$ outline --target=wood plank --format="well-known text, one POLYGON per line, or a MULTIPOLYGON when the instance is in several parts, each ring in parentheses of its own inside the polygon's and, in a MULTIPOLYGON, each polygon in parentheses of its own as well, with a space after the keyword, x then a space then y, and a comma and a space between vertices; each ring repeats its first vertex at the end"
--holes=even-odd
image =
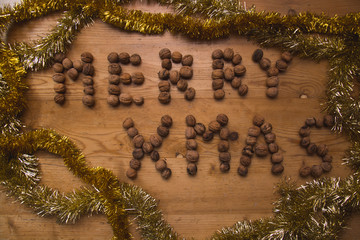
MULTIPOLYGON (((312 61, 295 58, 286 73, 280 75, 280 93, 277 99, 272 100, 265 97, 265 83, 266 75, 250 58, 257 46, 243 38, 233 36, 228 39, 209 41, 196 41, 167 33, 157 36, 145 36, 141 34, 122 32, 96 19, 95 24, 81 31, 68 54, 71 59, 79 59, 82 51, 90 51, 94 54, 96 102, 94 109, 85 108, 81 102, 83 88, 80 79, 75 82, 67 79, 66 104, 58 107, 52 100, 54 95, 51 69, 30 73, 27 79, 29 86, 28 97, 28 107, 22 119, 28 128, 51 128, 69 137, 83 151, 90 166, 101 166, 113 171, 120 180, 138 185, 160 201, 159 206, 168 222, 183 236, 204 239, 220 228, 245 219, 255 219, 272 216, 272 202, 277 198, 274 187, 284 177, 289 177, 301 184, 311 179, 299 179, 298 171, 303 163, 310 165, 321 163, 317 156, 309 157, 299 145, 298 131, 307 117, 320 116, 320 104, 323 100, 328 66, 326 62, 316 63, 312 61), (185 147, 185 116, 191 114, 206 125, 220 113, 226 113, 230 118, 229 128, 240 133, 239 141, 231 142, 231 170, 226 175, 220 172, 217 150, 218 137, 206 144, 198 137, 200 160, 196 177, 189 177, 186 172, 185 147), (166 158, 174 175, 167 181, 163 180, 148 156, 142 160, 142 167, 136 180, 130 180, 125 176, 133 146, 121 124, 127 116, 133 117, 136 127, 147 140, 155 131, 163 114, 170 114, 175 122, 159 151, 161 156, 166 158), (247 178, 241 178, 236 172, 241 152, 252 117, 257 113, 263 115, 273 126, 277 141, 285 158, 285 172, 279 177, 271 174, 269 156, 265 158, 254 157, 247 178), (142 86, 123 86, 122 90, 133 95, 142 95, 146 102, 142 107, 135 106, 112 108, 106 103, 107 93, 107 55, 110 51, 136 53, 141 55, 143 62, 139 67, 123 66, 126 72, 142 71, 146 79, 142 86), (157 87, 159 80, 157 74, 160 68, 159 50, 164 47, 194 56, 194 78, 188 82, 197 92, 195 101, 189 102, 185 101, 182 93, 173 86, 171 90, 172 99, 171 104, 164 106, 157 101, 159 91, 157 87), (243 80, 250 88, 247 97, 240 97, 228 83, 225 87, 226 97, 223 101, 214 101, 211 86, 211 53, 213 49, 231 47, 242 56, 247 72, 243 80), (308 98, 299 98, 304 94, 308 98)), ((74 225, 57 225, 54 218, 41 218, 33 214, 32 210, 16 203, 0 193, 0 236, 9 239, 110 239, 111 228, 104 216, 85 217, 74 225)), ((347 0, 340 5, 335 1, 305 1, 259 1, 253 1, 259 10, 279 11, 285 14, 290 7, 300 11, 308 10, 332 14, 360 10, 358 2, 347 0)), ((81 181, 69 173, 59 157, 39 151, 43 184, 56 188, 63 192, 69 192, 83 185, 81 181)), ((342 157, 349 144, 344 136, 335 134, 326 129, 314 129, 311 136, 314 141, 327 144, 334 159, 333 170, 325 176, 345 177, 351 172, 342 164, 342 157)), ((45 35, 60 15, 53 15, 16 26, 8 35, 9 41, 32 40, 45 35)), ((153 12, 170 10, 151 2, 144 4, 136 3, 128 6, 153 12)), ((275 62, 281 53, 275 49, 264 49, 265 56, 275 62)), ((355 234, 346 235, 344 239, 351 239, 355 234)), ((350 226, 358 226, 359 220, 350 226)), ((133 227, 132 232, 139 238, 133 227)))

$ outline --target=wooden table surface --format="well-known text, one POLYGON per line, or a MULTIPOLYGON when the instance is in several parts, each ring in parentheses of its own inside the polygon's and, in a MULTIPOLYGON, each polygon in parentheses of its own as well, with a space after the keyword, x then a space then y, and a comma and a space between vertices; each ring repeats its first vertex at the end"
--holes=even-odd
MULTIPOLYGON (((68 137, 82 150, 91 166, 101 166, 111 170, 122 181, 140 186, 158 200, 165 218, 182 236, 204 239, 222 227, 232 225, 237 221, 272 216, 272 202, 278 197, 274 192, 276 184, 283 178, 289 177, 301 184, 312 178, 302 179, 297 174, 303 163, 310 165, 317 164, 321 161, 317 156, 309 157, 299 145, 298 131, 307 117, 319 116, 326 82, 327 61, 318 63, 294 57, 286 73, 280 75, 280 91, 277 99, 265 98, 265 84, 266 74, 251 59, 252 53, 258 46, 238 36, 212 41, 193 41, 179 35, 174 36, 168 33, 157 36, 145 36, 138 33, 126 33, 97 20, 93 25, 81 31, 67 55, 73 60, 80 59, 81 52, 90 51, 94 55, 96 102, 95 108, 89 109, 82 104, 83 89, 80 78, 77 82, 67 81, 66 103, 62 106, 55 104, 51 69, 28 74, 29 90, 27 94, 28 107, 22 119, 28 128, 51 128, 68 137), (220 173, 217 148, 218 137, 209 143, 198 140, 200 157, 197 176, 191 177, 186 173, 185 146, 185 116, 192 113, 198 121, 208 125, 220 112, 229 116, 229 128, 240 133, 240 138, 229 146, 232 157, 230 173, 220 173), (172 116, 174 124, 159 150, 161 156, 166 158, 173 174, 168 181, 163 180, 148 156, 144 158, 136 180, 130 180, 125 175, 133 148, 130 140, 122 126, 125 117, 132 117, 141 134, 147 139, 155 132, 163 114, 172 116), (255 114, 262 114, 273 126, 273 131, 277 136, 277 141, 284 156, 285 172, 279 176, 271 175, 269 157, 263 158, 254 157, 247 178, 240 177, 236 172, 247 131, 255 114), (123 86, 121 91, 145 97, 145 104, 139 107, 134 105, 112 108, 106 103, 108 85, 107 56, 111 51, 141 54, 142 64, 138 67, 124 66, 124 72, 142 71, 146 79, 142 86, 123 86), (171 90, 172 102, 165 106, 158 102, 158 72, 161 67, 158 52, 164 47, 186 54, 192 54, 194 58, 194 76, 188 85, 196 89, 196 99, 191 102, 184 100, 183 94, 173 86, 171 90), (225 85, 226 98, 221 101, 214 101, 211 85, 211 53, 214 49, 230 47, 242 55, 247 72, 242 81, 250 87, 247 97, 241 97, 229 84, 225 85), (301 94, 308 98, 300 98, 301 94)), ((74 225, 59 225, 54 218, 40 218, 31 209, 16 202, 0 192, 0 239, 109 239, 113 233, 104 215, 84 217, 74 225)), ((325 12, 329 15, 360 11, 360 2, 356 0, 336 1, 254 0, 246 6, 256 5, 257 10, 275 11, 286 13, 291 8, 299 11, 325 12)), ((39 152, 42 176, 41 183, 66 193, 78 188, 84 184, 66 169, 61 158, 44 152, 39 152)), ((312 140, 327 144, 334 159, 333 170, 324 176, 346 177, 351 171, 341 164, 344 151, 349 146, 346 137, 332 133, 328 129, 312 130, 312 140)), ((46 17, 17 25, 8 33, 8 41, 29 41, 45 35, 54 26, 59 15, 54 14, 46 17)), ((128 7, 154 12, 171 12, 170 8, 160 7, 152 2, 143 1, 134 3, 128 7)), ((344 231, 341 235, 343 239, 358 239, 360 219, 354 216, 349 222, 351 229, 344 231)), ((280 57, 280 51, 273 49, 265 49, 263 54, 274 62, 280 57)), ((136 239, 140 239, 133 225, 132 230, 136 239)), ((180 68, 176 64, 173 69, 180 68)))

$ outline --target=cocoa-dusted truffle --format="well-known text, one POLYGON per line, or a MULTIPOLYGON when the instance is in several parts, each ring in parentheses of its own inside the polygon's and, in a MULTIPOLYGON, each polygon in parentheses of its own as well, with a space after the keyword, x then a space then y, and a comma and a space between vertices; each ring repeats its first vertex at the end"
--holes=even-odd
POLYGON ((193 58, 192 55, 185 55, 182 59, 182 65, 185 66, 192 66, 193 62, 193 58))
POLYGON ((171 117, 172 116, 167 115, 163 115, 161 118, 161 122, 162 126, 168 127, 168 128, 172 126, 173 121, 171 117))
POLYGON ((162 137, 161 137, 157 134, 152 134, 150 137, 150 142, 153 146, 154 147, 160 147, 162 144, 162 137))
POLYGON ((141 58, 139 54, 132 54, 130 57, 130 63, 135 66, 137 66, 141 64, 141 58))
POLYGON ((108 56, 107 58, 110 63, 118 63, 119 61, 119 57, 118 53, 114 52, 111 52, 108 56))
POLYGON ((84 62, 88 63, 92 63, 93 59, 93 55, 89 52, 83 52, 81 55, 81 60, 84 62))
POLYGON ((175 51, 171 54, 171 58, 174 63, 180 63, 182 60, 182 55, 179 51, 175 51))
POLYGON ((89 95, 85 95, 84 97, 83 95, 82 101, 85 106, 89 107, 93 107, 95 104, 95 98, 93 96, 89 95))
POLYGON ((159 57, 162 59, 166 59, 164 58, 170 59, 171 57, 171 52, 168 48, 164 48, 159 51, 159 57))
POLYGON ((130 62, 130 55, 126 52, 122 52, 120 53, 119 54, 119 59, 120 63, 125 64, 131 63, 130 62))
POLYGON ((132 118, 129 117, 127 118, 123 121, 123 127, 126 129, 130 129, 128 128, 134 127, 134 122, 132 118))

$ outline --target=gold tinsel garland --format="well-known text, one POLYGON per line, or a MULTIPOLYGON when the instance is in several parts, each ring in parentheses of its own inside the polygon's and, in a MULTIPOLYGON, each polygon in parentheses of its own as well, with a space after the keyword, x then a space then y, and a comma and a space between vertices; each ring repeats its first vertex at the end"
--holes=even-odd
POLYGON ((128 223, 125 208, 135 208, 138 227, 143 239, 180 239, 179 235, 166 223, 157 207, 156 200, 146 193, 141 188, 120 182, 110 171, 101 167, 89 168, 82 153, 68 138, 46 129, 22 133, 18 116, 24 110, 25 102, 24 94, 26 89, 25 78, 26 70, 36 70, 47 67, 56 53, 66 51, 81 28, 91 23, 93 18, 98 18, 123 30, 140 32, 146 34, 160 34, 167 30, 173 33, 180 33, 194 39, 210 39, 226 37, 232 34, 239 34, 255 41, 264 46, 282 48, 303 57, 310 57, 315 60, 328 59, 330 64, 329 80, 326 92, 327 98, 324 109, 336 118, 335 130, 347 133, 352 141, 352 146, 347 152, 346 163, 355 170, 354 174, 343 180, 332 178, 325 178, 310 182, 298 188, 293 184, 286 181, 280 184, 278 190, 281 198, 275 203, 274 217, 260 220, 238 222, 233 227, 224 228, 213 235, 210 239, 335 239, 349 212, 359 210, 360 204, 360 180, 358 176, 360 169, 360 111, 359 98, 352 95, 354 81, 360 69, 360 13, 355 13, 331 17, 307 13, 290 16, 282 16, 277 13, 256 12, 253 8, 249 10, 244 9, 236 0, 157 0, 161 4, 172 4, 179 14, 146 13, 136 10, 128 10, 120 5, 130 1, 112 0, 95 1, 87 0, 74 1, 70 0, 26 0, 21 4, 0 9, 0 33, 6 33, 9 24, 40 17, 55 11, 66 11, 63 17, 49 35, 31 44, 19 43, 9 45, 0 41, 0 120, 1 127, 0 142, 0 182, 7 187, 8 193, 33 208, 41 216, 56 215, 61 222, 75 222, 82 214, 101 213, 106 214, 114 232, 114 239, 127 239, 131 237, 127 229, 128 223), (80 189, 71 194, 65 196, 50 188, 39 185, 39 172, 37 168, 37 160, 31 154, 40 149, 62 156, 66 165, 72 173, 93 187, 80 189), (312 34, 327 34, 328 37, 315 36, 312 34), (199 13, 201 17, 193 17, 199 13))

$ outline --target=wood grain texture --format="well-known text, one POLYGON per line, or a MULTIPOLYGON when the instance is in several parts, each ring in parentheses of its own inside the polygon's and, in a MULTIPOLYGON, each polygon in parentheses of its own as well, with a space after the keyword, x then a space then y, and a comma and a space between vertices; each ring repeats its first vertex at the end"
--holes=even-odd
MULTIPOLYGON (((167 221, 183 236, 204 239, 223 226, 229 226, 240 220, 272 216, 272 202, 278 197, 274 193, 276 184, 284 177, 289 177, 301 184, 311 179, 299 179, 298 171, 302 164, 312 165, 321 162, 317 156, 309 157, 299 145, 298 131, 307 117, 319 116, 326 82, 327 63, 300 59, 296 57, 290 65, 287 72, 280 76, 280 92, 277 99, 272 100, 265 97, 265 83, 266 75, 250 58, 257 46, 243 38, 233 36, 228 39, 209 41, 193 41, 178 35, 174 36, 168 33, 157 36, 149 36, 121 31, 96 19, 93 25, 81 31, 67 55, 73 60, 79 59, 82 52, 89 51, 94 54, 96 102, 94 109, 85 108, 81 102, 83 88, 81 78, 76 81, 66 80, 67 89, 65 106, 58 106, 53 101, 53 82, 51 77, 54 72, 50 69, 28 74, 29 90, 27 94, 28 107, 22 118, 28 128, 51 128, 69 137, 84 153, 90 166, 101 166, 113 171, 120 180, 138 185, 157 199, 167 221), (230 152, 232 156, 230 173, 220 173, 217 150, 218 136, 208 144, 198 138, 200 158, 197 177, 189 177, 186 172, 185 149, 185 116, 191 114, 206 125, 220 113, 226 113, 230 118, 229 128, 240 133, 239 141, 231 142, 230 152), (147 139, 155 132, 163 114, 170 114, 175 122, 159 151, 161 156, 166 158, 174 175, 167 181, 163 180, 149 157, 145 157, 137 179, 133 181, 126 178, 125 173, 129 163, 133 146, 121 124, 126 117, 132 117, 141 134, 147 139), (258 113, 263 115, 272 125, 285 160, 285 172, 280 176, 275 176, 270 173, 271 164, 268 158, 254 158, 247 178, 240 178, 236 172, 239 162, 240 152, 253 116, 258 113), (184 100, 183 94, 173 86, 171 90, 172 102, 166 106, 160 104, 157 99, 159 91, 157 87, 159 80, 157 74, 160 68, 159 50, 164 47, 194 56, 194 76, 188 85, 196 89, 196 99, 190 103, 184 100), (139 67, 124 66, 123 71, 131 73, 138 70, 144 73, 146 80, 142 86, 123 86, 121 91, 145 97, 145 104, 140 107, 134 105, 112 108, 106 103, 108 82, 107 56, 111 51, 141 54, 143 62, 139 67), (225 87, 226 95, 224 101, 214 101, 211 86, 211 53, 214 49, 230 47, 242 55, 247 72, 243 80, 250 88, 247 97, 240 97, 228 83, 225 87), (299 98, 304 94, 308 98, 299 98)), ((105 216, 85 217, 74 225, 58 225, 53 218, 41 218, 35 215, 32 210, 8 199, 2 191, 0 198, 0 239, 109 239, 112 233, 105 216)), ((360 10, 360 4, 356 1, 324 1, 268 1, 258 0, 251 3, 256 5, 258 10, 278 11, 284 13, 291 8, 295 10, 343 14, 360 10)), ((43 184, 56 188, 63 192, 69 192, 83 185, 81 181, 69 173, 59 157, 39 151, 43 184)), ((341 164, 348 142, 344 136, 334 134, 326 129, 314 129, 311 136, 314 141, 327 144, 334 159, 333 170, 325 176, 346 177, 351 171, 341 164)), ((46 35, 60 15, 53 14, 46 17, 17 25, 8 34, 8 41, 29 41, 46 35)), ((129 7, 153 12, 168 11, 172 9, 157 6, 154 2, 133 3, 129 7)), ((275 49, 264 49, 265 56, 275 62, 281 53, 275 49)), ((354 230, 344 232, 343 239, 355 239, 358 233, 354 230)), ((360 221, 356 218, 349 226, 356 228, 360 221)), ((133 226, 132 231, 138 240, 140 239, 133 226)), ((176 64, 173 69, 180 68, 176 64)))

